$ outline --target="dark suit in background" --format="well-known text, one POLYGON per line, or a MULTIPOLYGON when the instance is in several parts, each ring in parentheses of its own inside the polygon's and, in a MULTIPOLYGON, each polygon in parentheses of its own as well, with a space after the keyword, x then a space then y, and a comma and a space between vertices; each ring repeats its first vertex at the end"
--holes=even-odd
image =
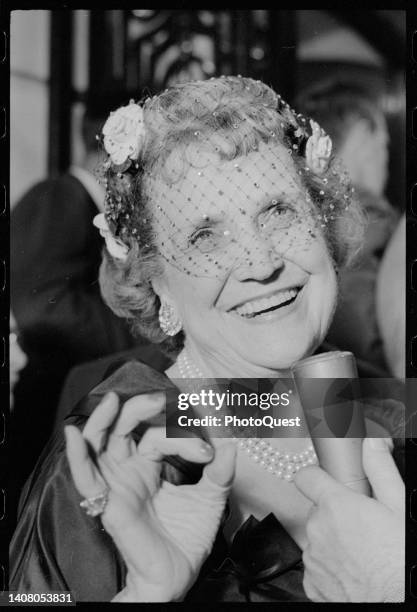
POLYGON ((103 240, 91 221, 99 211, 98 204, 81 181, 70 173, 56 179, 45 181, 34 186, 15 207, 11 215, 11 303, 21 334, 21 341, 29 360, 15 389, 15 403, 12 418, 11 464, 13 468, 13 482, 9 485, 18 493, 52 431, 59 396, 67 372, 77 364, 138 345, 139 341, 132 338, 125 322, 115 316, 101 299, 98 278, 103 240))

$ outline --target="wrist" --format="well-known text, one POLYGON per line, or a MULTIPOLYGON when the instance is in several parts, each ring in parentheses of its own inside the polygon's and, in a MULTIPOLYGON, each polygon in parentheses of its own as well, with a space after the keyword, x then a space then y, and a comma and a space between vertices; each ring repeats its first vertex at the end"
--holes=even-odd
POLYGON ((401 580, 397 579, 396 581, 392 581, 389 585, 383 601, 387 603, 396 603, 405 601, 405 580, 401 580))
POLYGON ((172 600, 168 597, 164 596, 162 590, 147 588, 145 584, 139 588, 130 586, 130 587, 127 586, 112 599, 112 602, 135 603, 145 603, 168 602, 172 600))
POLYGON ((140 578, 136 577, 129 571, 126 577, 126 586, 113 598, 112 602, 129 602, 144 603, 167 602, 182 601, 185 595, 180 595, 177 593, 170 592, 162 585, 151 583, 147 583, 140 578))
POLYGON ((390 568, 390 571, 380 571, 379 574, 378 579, 373 582, 370 579, 368 583, 369 587, 368 593, 372 596, 367 600, 371 602, 390 603, 404 602, 405 598, 405 583, 404 564, 402 566, 395 564, 395 566, 390 568))

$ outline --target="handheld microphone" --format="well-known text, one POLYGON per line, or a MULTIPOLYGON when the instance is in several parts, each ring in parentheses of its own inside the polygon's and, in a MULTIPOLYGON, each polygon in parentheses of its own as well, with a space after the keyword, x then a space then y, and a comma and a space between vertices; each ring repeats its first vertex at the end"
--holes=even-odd
POLYGON ((292 368, 292 373, 319 462, 320 466, 338 481, 360 493, 371 496, 370 486, 362 467, 362 442, 366 434, 364 417, 356 398, 356 391, 358 374, 354 354, 346 351, 333 351, 312 356, 295 363, 292 368))

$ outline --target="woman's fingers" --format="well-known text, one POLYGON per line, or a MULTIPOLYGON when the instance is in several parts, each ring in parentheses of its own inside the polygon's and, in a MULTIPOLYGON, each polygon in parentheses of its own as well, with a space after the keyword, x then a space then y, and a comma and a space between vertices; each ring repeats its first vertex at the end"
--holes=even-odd
POLYGON ((94 449, 97 454, 102 450, 107 434, 109 428, 114 421, 118 413, 119 401, 117 394, 109 391, 95 409, 89 418, 84 428, 83 433, 84 438, 87 439, 94 449))
POLYGON ((165 406, 165 393, 154 393, 139 396, 135 396, 126 401, 119 414, 110 433, 106 448, 107 452, 118 461, 122 461, 128 458, 135 450, 136 446, 131 437, 132 431, 142 422, 154 417, 164 410, 165 406))
POLYGON ((235 473, 236 461, 236 445, 232 442, 228 442, 216 448, 215 456, 213 460, 204 470, 203 476, 197 486, 202 490, 212 488, 213 484, 226 490, 228 490, 232 485, 235 473))
POLYGON ((66 451, 72 477, 75 485, 80 495, 87 498, 96 496, 100 494, 106 486, 103 480, 89 455, 88 445, 83 435, 77 427, 69 425, 64 428, 66 443, 66 451))
POLYGON ((206 463, 212 459, 214 454, 213 448, 202 439, 194 437, 182 438, 166 438, 166 427, 152 427, 147 430, 144 435, 138 446, 138 453, 142 456, 155 461, 161 461, 165 455, 178 455, 191 462, 206 463))

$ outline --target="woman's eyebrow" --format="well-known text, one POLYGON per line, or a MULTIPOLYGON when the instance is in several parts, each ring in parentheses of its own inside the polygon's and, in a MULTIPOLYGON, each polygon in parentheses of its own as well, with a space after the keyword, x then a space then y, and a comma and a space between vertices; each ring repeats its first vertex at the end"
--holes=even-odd
POLYGON ((263 197, 258 201, 257 206, 260 208, 269 205, 274 201, 280 202, 284 201, 285 202, 296 202, 300 194, 296 191, 289 193, 285 191, 281 191, 279 192, 275 192, 272 194, 268 194, 263 197))
POLYGON ((203 227, 219 225, 225 219, 225 215, 219 216, 221 215, 202 215, 201 217, 194 219, 190 220, 190 224, 193 228, 197 229, 203 227))

